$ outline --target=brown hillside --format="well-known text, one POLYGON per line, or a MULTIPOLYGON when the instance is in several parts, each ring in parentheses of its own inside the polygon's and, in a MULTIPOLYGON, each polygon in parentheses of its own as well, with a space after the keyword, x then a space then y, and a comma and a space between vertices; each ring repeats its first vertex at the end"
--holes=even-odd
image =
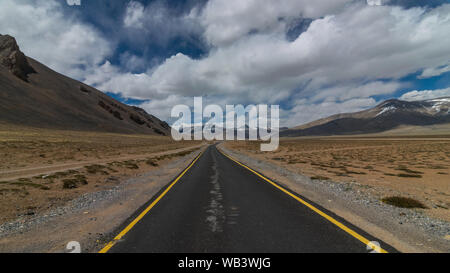
POLYGON ((7 35, 0 35, 0 123, 29 126, 43 128, 97 131, 123 133, 139 133, 161 135, 167 135, 171 132, 169 125, 141 109, 123 104, 99 91, 91 87, 56 72, 35 60, 24 55, 20 50, 14 38, 7 35))

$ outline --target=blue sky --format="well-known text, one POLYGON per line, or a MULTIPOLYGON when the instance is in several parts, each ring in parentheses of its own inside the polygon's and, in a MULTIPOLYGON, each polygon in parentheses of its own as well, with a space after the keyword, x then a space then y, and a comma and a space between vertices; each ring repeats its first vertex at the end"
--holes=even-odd
POLYGON ((336 113, 357 111, 369 108, 387 98, 423 99, 450 95, 450 40, 448 33, 450 26, 450 1, 430 0, 426 1, 380 0, 381 5, 369 6, 365 0, 337 0, 331 1, 285 0, 281 6, 278 1, 260 0, 145 1, 131 0, 81 0, 80 5, 69 5, 67 0, 3 0, 0 4, 0 33, 15 36, 24 52, 56 70, 98 88, 113 97, 129 104, 139 105, 152 114, 170 121, 170 109, 177 104, 192 105, 194 96, 204 96, 207 102, 221 105, 230 104, 279 104, 281 108, 281 126, 294 126, 336 113))

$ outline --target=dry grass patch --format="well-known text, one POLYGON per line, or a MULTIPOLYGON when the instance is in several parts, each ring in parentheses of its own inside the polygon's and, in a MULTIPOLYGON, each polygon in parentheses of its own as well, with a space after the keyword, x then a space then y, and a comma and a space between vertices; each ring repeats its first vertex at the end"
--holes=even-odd
POLYGON ((325 176, 314 176, 309 179, 314 180, 319 180, 326 181, 331 179, 325 176))
POLYGON ((415 196, 430 208, 425 212, 431 216, 450 221, 450 215, 447 210, 442 208, 442 204, 450 204, 449 180, 450 156, 450 136, 428 137, 422 136, 410 137, 334 137, 284 138, 280 139, 280 147, 278 151, 266 153, 260 151, 260 142, 225 142, 227 148, 246 154, 259 160, 265 160, 311 178, 327 177, 330 181, 346 183, 356 183, 362 186, 370 186, 367 191, 378 199, 395 194, 406 196, 415 196))
POLYGON ((77 188, 81 185, 87 185, 88 183, 86 176, 82 175, 76 175, 75 178, 69 179, 65 179, 61 182, 63 182, 63 189, 73 189, 77 188))
POLYGON ((20 127, 2 127, 0 123, 0 172, 3 170, 7 171, 15 169, 48 165, 87 161, 102 159, 110 159, 115 160, 115 158, 156 153, 198 145, 202 142, 195 141, 182 142, 176 142, 169 137, 146 135, 118 134, 95 132, 62 131, 20 127))
POLYGON ((422 178, 422 175, 418 174, 405 173, 401 173, 396 175, 399 177, 406 178, 422 178))
POLYGON ((141 173, 147 172, 158 166, 166 163, 171 159, 191 153, 201 142, 196 141, 178 142, 174 141, 169 137, 142 135, 112 134, 108 133, 63 131, 16 127, 4 128, 0 123, 0 182, 0 199, 0 223, 12 220, 27 213, 29 207, 34 207, 33 211, 37 213, 61 206, 85 193, 107 189, 141 173), (169 156, 163 156, 159 159, 152 158, 152 163, 146 161, 152 157, 176 150, 190 148, 189 151, 169 156), (17 179, 17 177, 31 177, 24 179, 17 179))
POLYGON ((86 171, 91 174, 95 174, 108 175, 109 173, 105 170, 107 167, 103 165, 93 164, 95 165, 85 166, 86 171))
POLYGON ((394 196, 392 197, 383 198, 382 201, 387 204, 398 207, 403 208, 410 208, 410 209, 414 208, 427 209, 427 207, 419 201, 414 199, 405 197, 394 196))
POLYGON ((146 164, 154 167, 160 166, 159 165, 156 160, 152 159, 147 159, 146 162, 146 164))

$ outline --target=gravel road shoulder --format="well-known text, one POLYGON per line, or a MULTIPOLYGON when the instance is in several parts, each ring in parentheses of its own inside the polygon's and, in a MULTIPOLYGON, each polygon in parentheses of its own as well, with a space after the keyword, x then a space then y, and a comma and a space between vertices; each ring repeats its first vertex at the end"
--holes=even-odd
POLYGON ((82 252, 94 252, 100 249, 106 243, 112 232, 165 186, 193 160, 201 151, 198 150, 190 154, 172 161, 167 164, 156 169, 124 180, 118 185, 106 190, 85 194, 71 201, 65 206, 54 209, 49 212, 15 220, 15 221, 0 225, 0 252, 27 253, 59 253, 66 252, 66 247, 69 242, 75 241, 80 243, 82 252))

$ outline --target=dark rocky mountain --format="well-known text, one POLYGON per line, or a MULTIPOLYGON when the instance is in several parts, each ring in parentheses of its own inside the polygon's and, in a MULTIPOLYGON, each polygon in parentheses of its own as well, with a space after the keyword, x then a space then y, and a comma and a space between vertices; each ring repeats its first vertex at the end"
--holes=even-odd
POLYGON ((424 126, 450 123, 450 98, 439 98, 430 100, 409 102, 394 99, 386 101, 371 109, 355 113, 350 113, 340 114, 332 116, 281 132, 281 136, 289 137, 302 136, 317 136, 344 135, 378 133, 397 128, 401 126, 424 126))
POLYGON ((22 80, 27 81, 29 73, 35 73, 35 70, 30 66, 26 57, 20 50, 14 38, 10 36, 6 35, 0 35, 0 64, 10 70, 10 72, 22 80))
POLYGON ((42 128, 123 133, 135 133, 161 135, 170 135, 170 128, 168 124, 149 114, 140 108, 126 105, 89 86, 60 74, 31 58, 25 56, 20 50, 14 38, 7 35, 0 35, 0 123, 19 125, 42 128))

